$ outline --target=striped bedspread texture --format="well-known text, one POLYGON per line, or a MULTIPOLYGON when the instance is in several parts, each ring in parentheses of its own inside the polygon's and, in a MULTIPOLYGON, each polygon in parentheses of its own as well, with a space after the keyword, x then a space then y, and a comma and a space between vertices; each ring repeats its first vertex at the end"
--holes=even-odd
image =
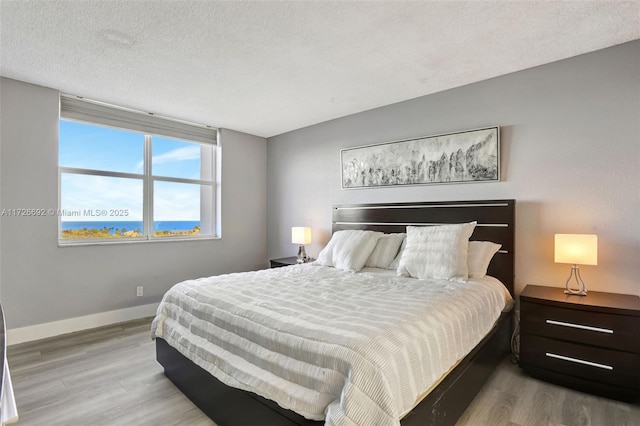
POLYGON ((399 277, 385 273, 366 272, 352 273, 329 267, 302 264, 288 267, 215 276, 178 283, 165 294, 152 324, 152 336, 164 339, 186 357, 227 385, 261 395, 309 419, 324 420, 326 425, 347 426, 399 425, 401 418, 416 405, 418 397, 483 339, 511 300, 508 291, 498 280, 489 277, 464 283, 399 277))

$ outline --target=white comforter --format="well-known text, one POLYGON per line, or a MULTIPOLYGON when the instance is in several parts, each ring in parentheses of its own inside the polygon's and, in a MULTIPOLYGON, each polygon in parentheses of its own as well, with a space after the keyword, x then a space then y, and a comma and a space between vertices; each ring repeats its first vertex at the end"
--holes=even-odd
POLYGON ((332 268, 306 264, 296 266, 190 280, 175 285, 163 298, 152 326, 152 334, 165 340, 188 358, 226 384, 261 395, 310 419, 325 420, 325 425, 398 425, 401 417, 413 408, 421 394, 470 351, 488 332, 511 299, 503 285, 491 277, 466 283, 406 278, 366 272, 350 273, 332 268))

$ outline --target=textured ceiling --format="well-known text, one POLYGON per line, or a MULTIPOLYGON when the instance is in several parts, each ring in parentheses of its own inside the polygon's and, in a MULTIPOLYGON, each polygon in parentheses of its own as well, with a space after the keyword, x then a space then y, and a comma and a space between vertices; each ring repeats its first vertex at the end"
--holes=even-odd
POLYGON ((344 1, 251 1, 0 1, 0 72, 3 76, 38 84, 81 96, 164 115, 268 137, 316 123, 513 72, 640 38, 640 1, 344 1))

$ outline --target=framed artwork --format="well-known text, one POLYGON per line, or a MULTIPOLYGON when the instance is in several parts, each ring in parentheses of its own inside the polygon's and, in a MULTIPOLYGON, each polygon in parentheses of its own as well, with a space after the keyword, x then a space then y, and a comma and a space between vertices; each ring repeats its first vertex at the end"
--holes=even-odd
POLYGON ((381 187, 407 185, 442 184, 499 181, 500 149, 499 126, 417 138, 344 149, 341 150, 342 189, 381 187))

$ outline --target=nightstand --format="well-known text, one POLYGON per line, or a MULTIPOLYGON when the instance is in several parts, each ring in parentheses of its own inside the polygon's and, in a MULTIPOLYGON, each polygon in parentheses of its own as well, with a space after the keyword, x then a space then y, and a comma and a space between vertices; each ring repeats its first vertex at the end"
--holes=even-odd
POLYGON ((297 265, 297 257, 295 256, 291 256, 293 257, 288 257, 276 259, 271 259, 270 262, 270 266, 271 268, 275 268, 293 265, 297 265))
POLYGON ((631 401, 640 400, 640 296, 590 291, 587 296, 565 295, 562 288, 527 285, 520 295, 520 367, 532 376, 572 388, 613 398, 631 401))

